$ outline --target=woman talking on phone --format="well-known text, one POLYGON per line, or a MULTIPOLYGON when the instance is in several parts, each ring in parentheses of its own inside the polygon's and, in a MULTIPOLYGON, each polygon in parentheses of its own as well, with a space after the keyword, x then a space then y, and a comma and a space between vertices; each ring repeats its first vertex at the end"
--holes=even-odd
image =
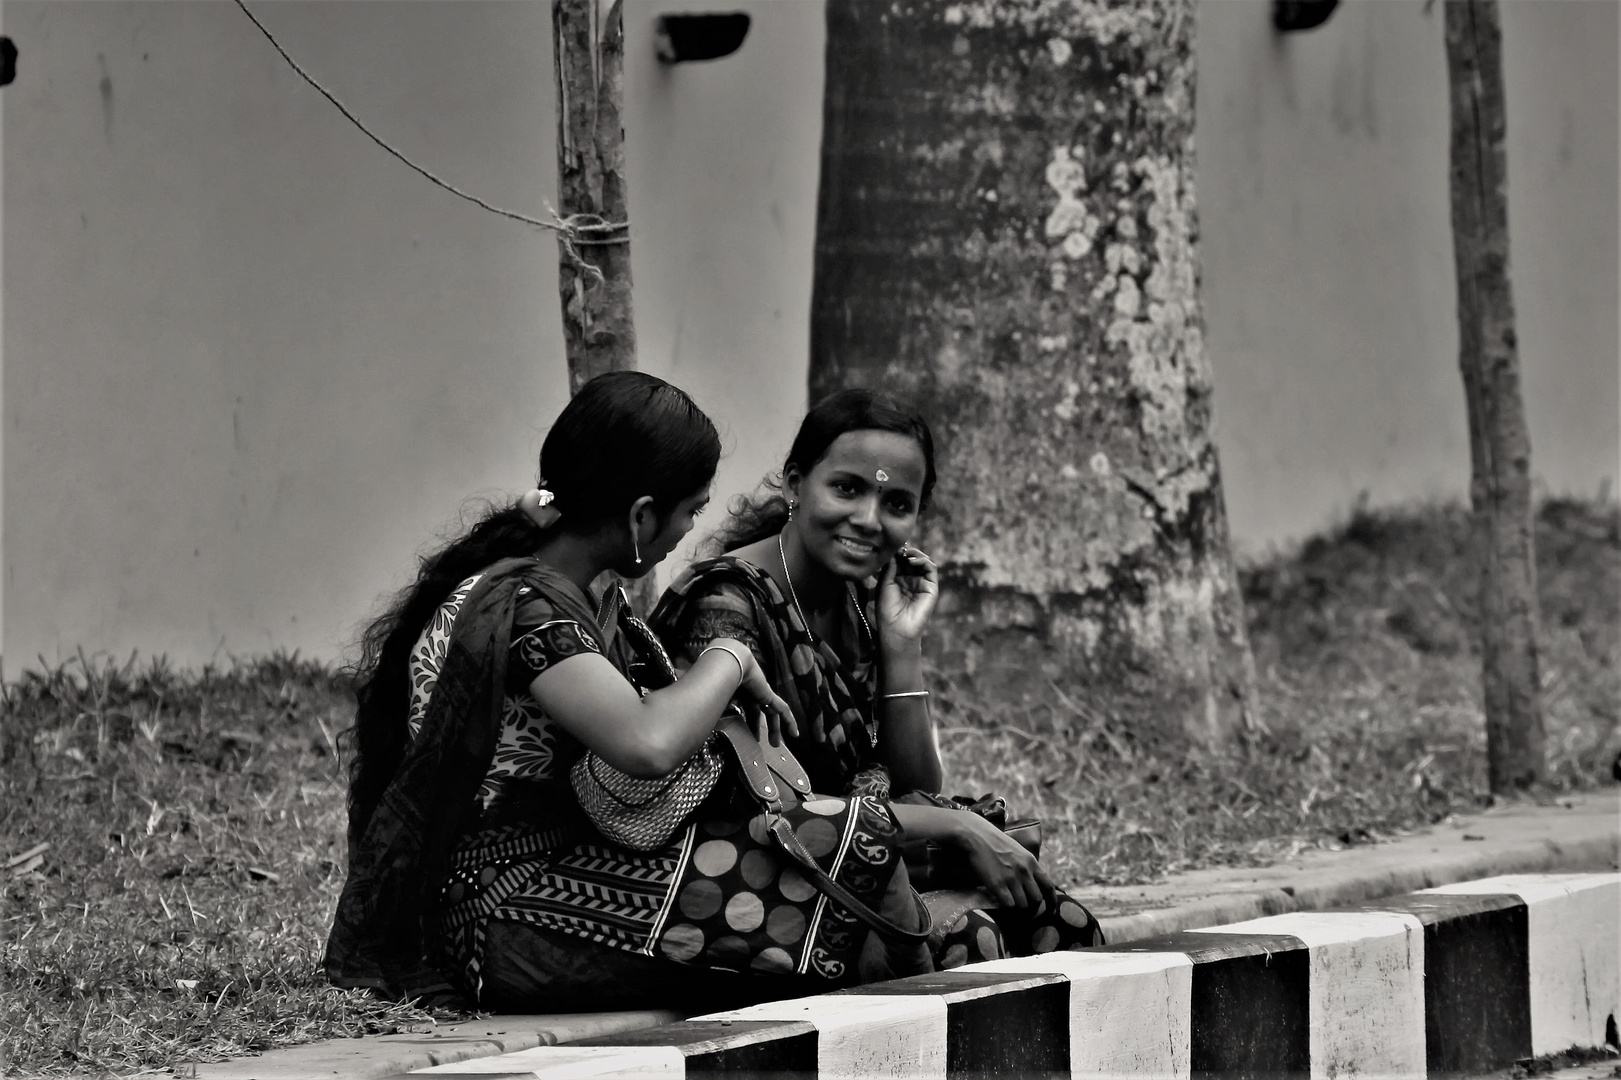
POLYGON ((744 643, 797 718, 798 734, 786 740, 818 791, 887 798, 909 841, 931 842, 958 871, 949 888, 923 894, 936 924, 931 946, 936 967, 949 968, 975 961, 1102 944, 1097 922, 1084 907, 1055 887, 1036 857, 988 818, 938 794, 944 777, 923 679, 921 641, 938 596, 938 572, 931 558, 910 543, 935 483, 933 439, 922 417, 882 394, 851 388, 826 397, 807 413, 781 471, 761 501, 740 503, 718 538, 723 556, 693 565, 668 588, 651 621, 678 663, 693 660, 717 639, 744 643))

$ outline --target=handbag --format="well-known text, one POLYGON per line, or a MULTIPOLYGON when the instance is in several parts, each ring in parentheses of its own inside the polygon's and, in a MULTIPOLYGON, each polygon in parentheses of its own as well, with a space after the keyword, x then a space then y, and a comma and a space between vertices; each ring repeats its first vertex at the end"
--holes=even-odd
MULTIPOLYGON (((587 751, 570 771, 571 784, 585 812, 604 836, 636 851, 653 851, 666 847, 685 828, 692 843, 698 833, 739 839, 724 841, 735 848, 721 874, 753 857, 753 874, 760 880, 781 881, 781 871, 761 864, 768 851, 790 860, 798 877, 839 909, 831 914, 819 903, 803 923, 804 936, 790 935, 791 919, 774 929, 732 914, 732 896, 724 906, 732 929, 766 930, 773 944, 732 935, 722 939, 742 945, 725 953, 726 966, 745 959, 753 970, 771 970, 786 938, 803 946, 795 969, 838 979, 850 972, 861 946, 839 921, 858 921, 900 951, 913 950, 912 964, 923 972, 933 969, 926 950, 933 924, 915 889, 907 885, 903 896, 896 897, 902 839, 892 814, 872 800, 817 799, 804 769, 785 746, 762 745, 751 730, 741 710, 734 703, 699 749, 671 776, 652 779, 632 777, 587 751), (847 827, 825 851, 811 852, 805 838, 809 834, 822 846, 821 815, 844 820, 847 827), (913 930, 876 911, 868 899, 880 899, 880 907, 911 904, 922 929, 913 930), (883 867, 893 867, 887 884, 877 879, 883 867), (817 854, 832 864, 824 869, 817 854), (729 774, 737 783, 722 783, 729 774)), ((666 686, 677 678, 673 664, 652 631, 630 612, 628 599, 618 586, 606 593, 598 621, 606 649, 622 619, 645 659, 646 670, 638 672, 643 685, 666 686)), ((665 955, 689 962, 699 955, 683 956, 703 933, 695 921, 663 926, 656 936, 665 955)), ((713 889, 718 910, 722 893, 711 879, 703 901, 679 902, 682 912, 713 911, 707 898, 713 889)))
MULTIPOLYGON (((934 841, 914 840, 906 843, 902 850, 912 884, 921 892, 945 889, 977 888, 977 884, 965 861, 955 849, 943 846, 934 841)), ((899 802, 918 802, 976 814, 983 817, 1039 859, 1042 837, 1042 821, 1037 818, 1024 818, 1008 821, 1005 799, 988 794, 976 800, 961 796, 945 797, 920 792, 900 797, 899 802)))
POLYGON ((923 919, 922 930, 914 931, 886 919, 821 868, 784 812, 802 801, 798 794, 811 794, 808 776, 786 746, 765 748, 738 713, 728 713, 716 729, 734 751, 744 788, 760 806, 767 833, 818 890, 877 933, 903 943, 920 944, 928 941, 932 928, 925 908, 919 903, 923 919))
MULTIPOLYGON (((726 769, 721 736, 713 733, 675 772, 659 778, 634 777, 602 760, 595 752, 588 752, 570 769, 570 782, 584 812, 604 837, 635 851, 654 851, 664 847, 712 792, 726 769)), ((625 613, 633 626, 640 623, 630 613, 629 600, 621 586, 606 590, 597 616, 603 651, 607 651, 619 627, 621 613, 625 613)), ((675 680, 674 666, 652 632, 641 623, 643 652, 652 661, 641 665, 642 682, 664 687, 675 680)))

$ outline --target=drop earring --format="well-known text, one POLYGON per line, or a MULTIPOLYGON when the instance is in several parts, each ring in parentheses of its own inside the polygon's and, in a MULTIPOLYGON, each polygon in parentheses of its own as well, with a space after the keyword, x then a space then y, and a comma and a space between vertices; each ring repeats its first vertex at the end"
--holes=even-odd
POLYGON ((633 528, 632 533, 634 560, 636 565, 643 563, 639 553, 639 542, 635 531, 633 528))

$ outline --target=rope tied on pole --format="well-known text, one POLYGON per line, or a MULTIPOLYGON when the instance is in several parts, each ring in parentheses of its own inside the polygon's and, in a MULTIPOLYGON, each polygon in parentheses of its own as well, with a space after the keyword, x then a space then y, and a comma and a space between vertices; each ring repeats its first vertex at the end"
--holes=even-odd
POLYGON ((579 248, 585 246, 628 243, 628 221, 610 221, 597 214, 577 213, 561 217, 549 203, 542 201, 550 220, 535 217, 500 207, 445 180, 412 160, 370 129, 339 99, 299 64, 248 7, 244 0, 235 0, 236 4, 294 72, 325 98, 352 124, 386 152, 440 188, 491 213, 554 233, 566 257, 582 273, 600 283, 604 280, 601 271, 580 255, 579 248))

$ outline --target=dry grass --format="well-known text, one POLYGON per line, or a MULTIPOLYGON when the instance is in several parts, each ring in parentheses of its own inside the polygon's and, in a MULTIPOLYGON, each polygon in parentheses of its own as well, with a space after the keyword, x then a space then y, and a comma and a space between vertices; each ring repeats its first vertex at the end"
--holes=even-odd
MULTIPOLYGON (((1468 515, 1457 506, 1353 515, 1345 525, 1294 552, 1242 570, 1253 648, 1261 677, 1261 713, 1270 733, 1242 752, 1218 754, 1137 744, 1130 731, 1100 726, 1082 710, 1036 706, 1014 715, 943 694, 947 774, 963 789, 1004 793, 1014 811, 1057 823, 1043 856, 1064 881, 1123 885, 1179 870, 1218 865, 1266 865, 1307 846, 1336 847, 1371 841, 1488 802, 1479 658, 1471 639, 1474 587, 1465 555, 1468 515)), ((1621 740, 1621 514, 1615 506, 1557 500, 1544 504, 1538 518, 1539 589, 1542 609, 1541 662, 1549 773, 1545 795, 1607 783, 1621 740)))
POLYGON ((428 1020, 420 1013, 329 988, 316 969, 342 876, 343 788, 333 740, 347 721, 350 700, 338 679, 317 666, 282 657, 189 677, 158 664, 141 669, 78 662, 8 687, 0 745, 0 836, 0 873, 0 1063, 10 1060, 10 1075, 123 1075, 325 1037, 359 1035, 428 1020))
MULTIPOLYGON (((336 737, 348 721, 351 700, 341 679, 317 664, 274 658, 196 674, 82 661, 7 686, 0 752, 0 1070, 10 1076, 132 1074, 316 1039, 429 1025, 428 1015, 330 989, 316 968, 342 875, 343 789, 336 737)), ((942 701, 952 789, 1000 792, 1021 812, 1043 814, 1052 824, 1046 859, 1071 883, 1132 882, 1199 865, 1269 862, 1301 845, 1358 843, 1479 804, 1485 789, 1478 674, 1468 635, 1469 584, 1462 576, 1463 514, 1448 510, 1357 516, 1334 534, 1243 574, 1270 737, 1233 756, 1144 749, 1127 732, 1082 723, 1061 709, 1010 717, 961 699, 942 701)), ((1553 790, 1604 783, 1618 748, 1616 704, 1621 700, 1621 525, 1615 508, 1559 502, 1544 507, 1539 524, 1545 693, 1553 790)))

